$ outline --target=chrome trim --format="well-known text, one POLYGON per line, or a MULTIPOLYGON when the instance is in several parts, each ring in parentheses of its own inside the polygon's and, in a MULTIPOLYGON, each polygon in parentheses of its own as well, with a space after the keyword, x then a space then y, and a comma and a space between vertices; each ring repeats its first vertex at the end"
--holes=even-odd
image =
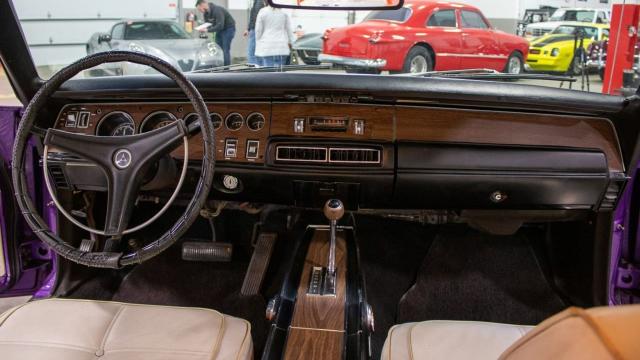
POLYGON ((114 111, 112 111, 108 113, 101 117, 95 130, 94 134, 98 137, 100 132, 100 128, 107 117, 108 117, 115 114, 121 114, 125 116, 132 126, 134 130, 134 135, 136 132, 136 125, 131 115, 126 112, 118 110, 114 111))
POLYGON ((372 68, 377 69, 385 67, 387 64, 387 60, 383 59, 363 59, 332 55, 322 53, 318 55, 318 61, 323 62, 327 62, 340 65, 357 67, 372 68))
POLYGON ((244 126, 246 121, 243 115, 237 112, 231 112, 233 113, 229 113, 224 119, 224 124, 226 129, 230 131, 238 131, 244 126), (241 126, 237 129, 230 129, 227 123, 228 119, 233 115, 239 115, 242 120, 241 126))
POLYGON ((150 129, 143 131, 144 128, 147 122, 154 116, 161 114, 168 114, 170 118, 172 118, 175 122, 177 119, 171 112, 163 110, 158 110, 160 111, 155 111, 149 114, 145 117, 141 123, 139 128, 138 133, 142 133, 150 131, 152 129, 150 129))

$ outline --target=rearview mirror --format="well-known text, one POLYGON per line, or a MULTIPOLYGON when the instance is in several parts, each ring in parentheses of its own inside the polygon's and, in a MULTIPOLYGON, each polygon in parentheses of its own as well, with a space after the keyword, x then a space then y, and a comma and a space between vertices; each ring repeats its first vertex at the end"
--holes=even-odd
POLYGON ((104 33, 106 34, 100 34, 98 37, 98 43, 106 42, 110 42, 111 40, 111 36, 112 35, 104 33))
POLYGON ((401 8, 405 0, 267 0, 270 6, 277 8, 311 9, 326 10, 389 10, 401 8))

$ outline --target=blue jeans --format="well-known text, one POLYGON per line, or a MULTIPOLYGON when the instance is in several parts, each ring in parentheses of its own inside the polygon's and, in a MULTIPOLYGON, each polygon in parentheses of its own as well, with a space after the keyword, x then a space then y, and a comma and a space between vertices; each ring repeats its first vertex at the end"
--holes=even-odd
POLYGON ((229 28, 225 29, 215 33, 215 42, 222 48, 224 56, 224 65, 231 65, 231 53, 230 55, 231 45, 232 41, 235 35, 236 30, 234 26, 229 28))
POLYGON ((255 30, 250 30, 248 34, 248 48, 247 59, 247 63, 253 65, 259 65, 259 63, 257 57, 255 56, 256 38, 255 34, 255 30))
POLYGON ((259 65, 265 67, 276 67, 284 65, 287 57, 286 55, 275 55, 277 56, 273 56, 259 57, 259 65))

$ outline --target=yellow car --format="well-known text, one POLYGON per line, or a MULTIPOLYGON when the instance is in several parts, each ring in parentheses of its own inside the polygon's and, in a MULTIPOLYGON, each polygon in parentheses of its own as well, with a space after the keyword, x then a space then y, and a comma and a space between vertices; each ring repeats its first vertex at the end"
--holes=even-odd
POLYGON ((586 60, 586 54, 589 44, 595 41, 601 41, 609 37, 609 24, 566 23, 557 27, 554 31, 546 35, 531 41, 528 58, 526 64, 529 70, 544 72, 557 72, 566 73, 570 72, 576 75, 581 73, 583 61, 580 60, 586 60), (580 48, 580 39, 576 44, 576 34, 584 33, 584 39, 580 48))

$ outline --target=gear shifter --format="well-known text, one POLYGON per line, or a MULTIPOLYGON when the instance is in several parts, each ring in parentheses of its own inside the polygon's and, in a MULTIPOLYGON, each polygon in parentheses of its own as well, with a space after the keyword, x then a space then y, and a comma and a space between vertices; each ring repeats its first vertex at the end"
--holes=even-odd
POLYGON ((330 244, 327 267, 323 287, 323 295, 336 295, 336 268, 335 264, 336 260, 336 238, 337 222, 344 216, 344 207, 342 202, 337 199, 331 199, 326 202, 323 211, 324 215, 330 221, 330 244))

